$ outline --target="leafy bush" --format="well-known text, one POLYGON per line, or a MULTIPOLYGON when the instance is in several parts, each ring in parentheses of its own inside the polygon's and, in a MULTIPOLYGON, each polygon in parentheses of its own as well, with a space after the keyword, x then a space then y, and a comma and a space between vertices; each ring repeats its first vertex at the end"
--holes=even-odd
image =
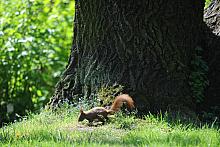
POLYGON ((205 8, 207 8, 211 2, 211 0, 206 0, 205 3, 205 8))
POLYGON ((209 82, 207 78, 208 69, 208 65, 207 64, 201 56, 202 48, 198 47, 197 46, 196 51, 197 52, 194 58, 191 63, 192 68, 190 76, 190 83, 191 89, 193 93, 193 95, 197 103, 199 103, 203 101, 204 99, 204 91, 207 86, 208 86, 209 82))
POLYGON ((108 106, 115 100, 115 96, 123 91, 123 86, 121 85, 116 84, 112 86, 102 86, 99 90, 97 95, 99 99, 102 104, 102 106, 108 106))
POLYGON ((27 111, 39 110, 48 100, 51 95, 54 86, 67 62, 69 50, 71 46, 74 9, 74 1, 68 0, 24 0, 20 1, 14 0, 1 0, 0 15, 1 13, 0 22, 0 90, 0 122, 5 122, 15 118, 16 114, 23 115, 27 113, 27 111))

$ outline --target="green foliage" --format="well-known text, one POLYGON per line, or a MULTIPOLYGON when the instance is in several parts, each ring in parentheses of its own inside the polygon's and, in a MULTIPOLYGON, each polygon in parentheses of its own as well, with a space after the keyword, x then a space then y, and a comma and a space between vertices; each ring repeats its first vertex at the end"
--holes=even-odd
POLYGON ((23 115, 30 110, 37 110, 42 107, 48 100, 51 95, 54 86, 67 62, 69 51, 71 47, 74 7, 74 1, 68 0, 52 0, 54 1, 46 0, 45 1, 39 0, 24 0, 20 1, 14 0, 1 0, 0 15, 0 83, 0 122, 9 120, 15 118, 15 114, 23 115))
POLYGON ((84 97, 80 97, 79 100, 79 107, 86 111, 87 110, 92 109, 90 108, 96 107, 100 105, 99 100, 98 100, 96 95, 90 95, 89 100, 85 95, 84 97))
POLYGON ((102 106, 110 105, 114 100, 115 99, 115 95, 121 92, 122 92, 123 88, 123 86, 119 85, 115 85, 113 86, 103 87, 99 90, 97 95, 100 100, 101 102, 102 100, 102 106))
POLYGON ((121 129, 126 129, 130 130, 134 129, 137 125, 137 118, 136 120, 134 115, 130 115, 124 114, 120 112, 118 113, 117 113, 114 120, 110 122, 114 122, 114 123, 116 127, 116 128, 121 129))
POLYGON ((191 89, 193 93, 193 95, 198 103, 202 102, 202 101, 204 98, 204 91, 206 87, 209 83, 208 78, 207 80, 208 67, 207 63, 202 59, 202 55, 201 57, 200 55, 202 51, 202 48, 198 47, 197 46, 196 51, 197 52, 194 58, 191 63, 192 68, 190 78, 190 83, 191 89))
POLYGON ((205 8, 207 8, 211 2, 211 0, 205 0, 205 8))
POLYGON ((36 115, 30 115, 22 120, 22 122, 18 122, 4 127, 0 129, 0 146, 71 146, 134 146, 194 146, 220 146, 220 133, 218 129, 212 126, 205 125, 200 127, 194 127, 193 125, 175 124, 170 124, 161 116, 148 115, 143 119, 138 119, 134 117, 128 117, 121 116, 115 117, 115 121, 102 126, 94 127, 90 127, 77 122, 78 110, 70 107, 69 109, 62 108, 55 113, 50 111, 45 111, 36 115), (125 127, 119 127, 120 121, 125 121, 120 123, 125 125, 125 127), (126 127, 131 125, 133 127, 126 127))

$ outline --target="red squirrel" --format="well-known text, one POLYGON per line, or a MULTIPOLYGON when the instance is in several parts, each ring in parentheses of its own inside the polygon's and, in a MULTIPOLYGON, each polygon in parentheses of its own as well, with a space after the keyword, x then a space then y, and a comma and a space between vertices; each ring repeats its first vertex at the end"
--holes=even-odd
POLYGON ((82 120, 87 119, 90 123, 94 121, 96 119, 104 123, 106 118, 107 120, 108 118, 107 116, 110 114, 115 114, 113 113, 119 111, 123 103, 126 102, 128 107, 130 108, 134 108, 134 102, 132 98, 127 94, 123 94, 118 96, 117 96, 114 101, 110 109, 107 109, 103 107, 95 107, 87 111, 82 111, 84 110, 80 109, 80 114, 78 120, 79 121, 84 121, 82 120))

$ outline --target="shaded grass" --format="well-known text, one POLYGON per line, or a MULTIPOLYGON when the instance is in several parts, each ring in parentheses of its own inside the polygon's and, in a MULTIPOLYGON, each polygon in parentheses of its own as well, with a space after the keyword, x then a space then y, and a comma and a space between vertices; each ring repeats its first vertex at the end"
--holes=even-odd
POLYGON ((71 146, 140 146, 213 146, 220 146, 220 133, 218 129, 205 125, 201 127, 194 127, 192 124, 184 125, 180 123, 176 124, 171 124, 161 117, 156 117, 152 115, 148 115, 145 119, 138 119, 133 116, 124 116, 119 113, 116 117, 111 118, 111 121, 105 125, 101 126, 88 126, 85 122, 80 124, 77 123, 77 119, 78 111, 73 109, 63 109, 55 113, 48 111, 41 112, 40 114, 34 115, 29 115, 28 119, 23 119, 22 121, 11 124, 0 129, 0 146, 71 146))

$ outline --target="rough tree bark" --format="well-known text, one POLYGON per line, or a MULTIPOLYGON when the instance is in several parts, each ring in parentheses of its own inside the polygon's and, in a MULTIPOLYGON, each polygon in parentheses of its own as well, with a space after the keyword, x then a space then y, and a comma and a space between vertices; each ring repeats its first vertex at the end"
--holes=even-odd
POLYGON ((204 56, 204 58, 208 64, 209 68, 208 77, 209 81, 209 85, 206 91, 205 96, 206 94, 205 99, 202 107, 206 110, 215 109, 217 109, 213 111, 220 116, 220 0, 213 0, 207 9, 205 9, 204 16, 204 21, 205 21, 207 25, 205 25, 204 30, 204 49, 205 47, 203 58, 204 56), (218 109, 214 108, 218 105, 218 109))
POLYGON ((196 47, 201 47, 202 43, 203 11, 204 5, 204 1, 184 0, 178 0, 176 1, 170 0, 93 0, 93 1, 85 0, 76 0, 76 8, 73 43, 68 65, 61 79, 57 85, 56 90, 48 105, 55 106, 64 100, 68 100, 78 102, 80 97, 84 96, 91 100, 92 94, 96 94, 101 87, 112 86, 116 84, 124 86, 124 93, 129 93, 134 99, 139 110, 143 112, 164 110, 178 106, 183 106, 192 108, 195 104, 190 90, 189 83, 190 65, 196 47))

